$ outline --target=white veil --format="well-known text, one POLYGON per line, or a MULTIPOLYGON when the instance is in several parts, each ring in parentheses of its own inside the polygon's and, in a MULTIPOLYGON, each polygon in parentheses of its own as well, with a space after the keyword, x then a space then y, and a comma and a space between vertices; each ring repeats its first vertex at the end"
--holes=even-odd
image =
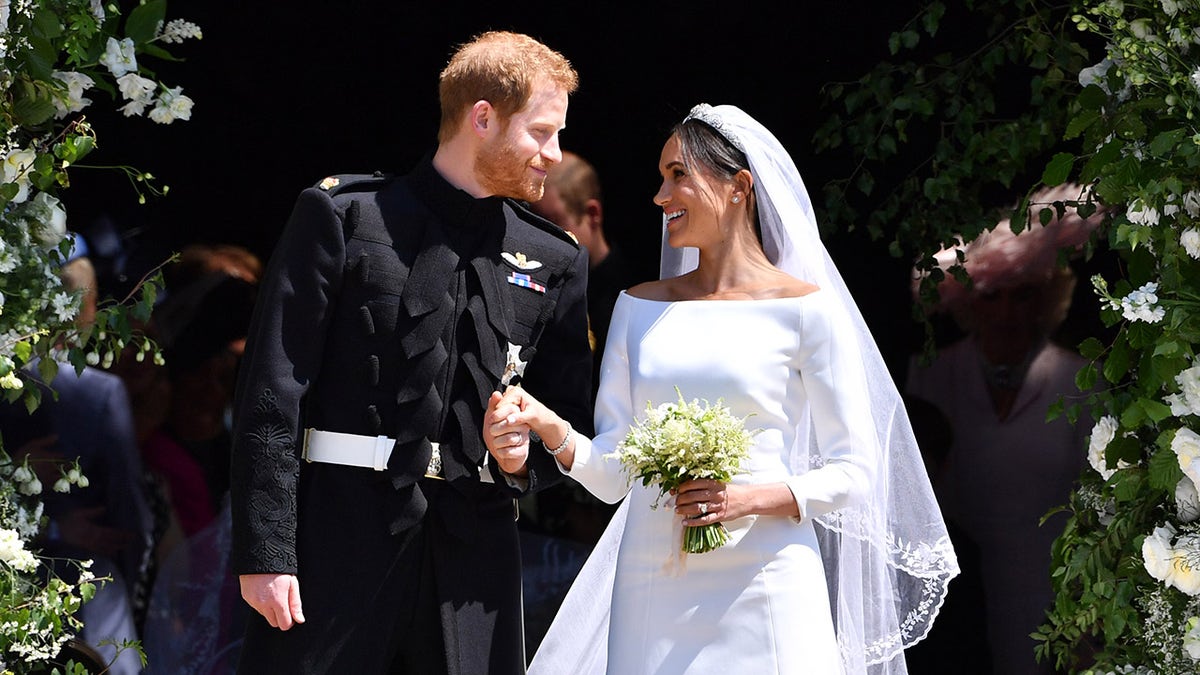
MULTIPOLYGON (((687 117, 708 124, 746 154, 754 180, 754 189, 765 252, 775 267, 836 295, 855 330, 841 339, 856 339, 867 376, 872 420, 879 445, 880 468, 874 489, 866 503, 838 510, 816 519, 845 674, 902 675, 907 672, 901 651, 926 636, 942 604, 950 580, 960 571, 899 392, 854 301, 820 239, 811 202, 796 166, 785 149, 768 130, 737 107, 700 104, 687 117)), ((621 506, 615 527, 609 528, 584 567, 555 621, 570 624, 558 632, 553 625, 531 667, 531 673, 603 672, 608 608, 620 528, 626 506, 621 506), (580 649, 582 643, 591 643, 590 655, 578 661, 561 658, 580 649)), ((791 457, 793 469, 800 474, 822 463, 810 418, 800 423, 791 457)), ((664 233, 661 276, 668 279, 696 268, 697 250, 667 247, 664 233)))

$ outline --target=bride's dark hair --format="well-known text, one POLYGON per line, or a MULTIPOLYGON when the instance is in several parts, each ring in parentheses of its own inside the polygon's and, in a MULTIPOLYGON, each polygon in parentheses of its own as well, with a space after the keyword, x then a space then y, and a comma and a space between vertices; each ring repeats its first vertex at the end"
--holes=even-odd
MULTIPOLYGON (((674 127, 671 133, 679 139, 682 157, 689 171, 696 172, 702 169, 719 179, 731 181, 738 172, 743 170, 750 171, 750 165, 745 153, 732 144, 729 140, 705 122, 695 118, 688 118, 674 127)), ((754 191, 752 187, 748 200, 749 215, 753 224, 756 236, 761 245, 763 238, 756 205, 754 191)))

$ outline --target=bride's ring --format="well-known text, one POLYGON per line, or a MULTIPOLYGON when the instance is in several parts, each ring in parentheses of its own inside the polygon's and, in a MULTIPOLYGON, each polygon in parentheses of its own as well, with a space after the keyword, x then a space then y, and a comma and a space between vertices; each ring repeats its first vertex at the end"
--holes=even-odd
POLYGON ((705 502, 700 502, 698 505, 701 514, 703 515, 707 514, 708 510, 708 504, 705 502))

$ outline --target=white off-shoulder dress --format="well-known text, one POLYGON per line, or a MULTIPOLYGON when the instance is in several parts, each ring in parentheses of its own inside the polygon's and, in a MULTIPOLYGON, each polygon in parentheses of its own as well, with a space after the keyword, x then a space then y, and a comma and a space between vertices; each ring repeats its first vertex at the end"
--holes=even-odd
POLYGON ((860 355, 836 336, 849 329, 829 293, 817 291, 804 296, 761 300, 662 302, 621 294, 615 307, 605 354, 597 403, 595 439, 578 438, 570 476, 604 501, 615 502, 629 495, 564 602, 531 667, 531 673, 687 674, 786 673, 836 674, 842 672, 822 557, 812 519, 860 500, 868 492, 877 466, 874 435, 855 428, 870 416, 860 355), (713 552, 689 555, 678 565, 680 519, 666 500, 655 510, 658 488, 631 484, 611 453, 647 405, 677 400, 676 387, 686 399, 720 400, 757 430, 749 460, 733 484, 787 483, 796 498, 801 518, 753 516, 727 522, 731 543, 713 552), (793 454, 797 425, 810 413, 822 458, 811 469, 807 450, 793 454))

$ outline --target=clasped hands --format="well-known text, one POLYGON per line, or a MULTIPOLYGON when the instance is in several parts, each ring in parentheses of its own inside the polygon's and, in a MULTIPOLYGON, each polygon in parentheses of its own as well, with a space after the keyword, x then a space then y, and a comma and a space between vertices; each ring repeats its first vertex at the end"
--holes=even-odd
MULTIPOLYGON (((564 439, 567 427, 566 422, 519 386, 511 386, 502 394, 494 392, 489 400, 484 422, 484 442, 502 470, 511 474, 524 475, 529 454, 531 431, 537 433, 549 447, 557 447, 564 439)), ((753 513, 751 502, 753 489, 749 486, 733 485, 710 479, 694 479, 681 484, 672 494, 675 498, 675 512, 683 517, 686 526, 702 526, 736 519, 753 513)), ((556 457, 561 465, 569 471, 574 461, 573 448, 556 457)))
POLYGON ((527 472, 527 463, 530 447, 530 432, 545 428, 548 423, 547 416, 557 417, 519 386, 514 385, 507 388, 504 393, 493 392, 489 399, 483 425, 483 436, 485 444, 502 471, 511 475, 524 476, 527 472))

